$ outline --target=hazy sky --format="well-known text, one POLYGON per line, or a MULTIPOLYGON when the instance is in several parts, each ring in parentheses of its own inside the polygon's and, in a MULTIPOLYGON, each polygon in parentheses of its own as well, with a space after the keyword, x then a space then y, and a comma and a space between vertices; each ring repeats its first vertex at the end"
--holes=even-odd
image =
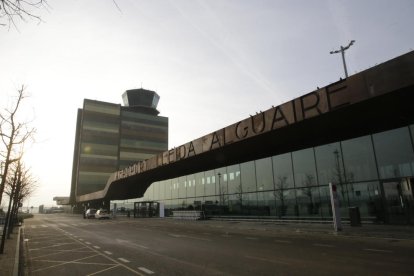
POLYGON ((349 75, 353 74, 413 50, 414 46, 414 0, 352 0, 336 1, 227 0, 116 0, 119 10, 112 0, 82 0, 58 1, 48 0, 49 10, 33 11, 41 15, 43 22, 39 24, 35 21, 18 22, 17 28, 0 27, 0 107, 5 108, 18 87, 25 84, 30 95, 22 109, 26 117, 34 121, 30 124, 37 129, 36 143, 30 147, 24 160, 38 179, 38 190, 23 206, 53 205, 53 196, 69 196, 70 189, 77 109, 82 107, 85 98, 116 103, 122 103, 121 95, 125 90, 141 87, 156 91, 161 97, 159 105, 160 115, 169 117, 169 148, 175 147, 243 119, 256 112, 275 106, 338 80, 344 73, 340 54, 330 56, 329 52, 346 45, 352 40, 357 41, 346 53, 349 75))

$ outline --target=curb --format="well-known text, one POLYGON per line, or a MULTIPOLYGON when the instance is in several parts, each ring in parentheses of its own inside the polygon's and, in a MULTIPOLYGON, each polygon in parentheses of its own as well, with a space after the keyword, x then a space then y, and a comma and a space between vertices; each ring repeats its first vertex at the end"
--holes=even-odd
POLYGON ((20 246, 21 232, 21 228, 19 227, 17 238, 17 242, 16 246, 15 257, 13 269, 13 276, 18 276, 19 274, 19 270, 20 252, 20 246))

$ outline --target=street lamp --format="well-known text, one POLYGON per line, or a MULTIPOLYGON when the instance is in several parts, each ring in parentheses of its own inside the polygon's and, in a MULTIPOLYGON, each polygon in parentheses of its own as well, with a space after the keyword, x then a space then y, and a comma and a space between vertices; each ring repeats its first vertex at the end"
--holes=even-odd
POLYGON ((345 51, 351 47, 355 42, 355 40, 351 40, 349 44, 348 45, 344 47, 345 46, 340 46, 340 49, 335 51, 331 51, 330 54, 342 53, 342 59, 345 73, 345 77, 348 78, 347 67, 346 68, 345 55, 345 51))
POLYGON ((220 180, 221 176, 221 174, 219 171, 218 175, 218 179, 219 193, 220 205, 222 205, 222 193, 220 180))

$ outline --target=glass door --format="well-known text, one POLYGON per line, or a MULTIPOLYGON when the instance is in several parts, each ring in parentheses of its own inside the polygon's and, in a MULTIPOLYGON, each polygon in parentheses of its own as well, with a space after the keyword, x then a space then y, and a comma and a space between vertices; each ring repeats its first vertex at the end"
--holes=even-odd
POLYGON ((382 182, 384 194, 385 215, 385 219, 387 223, 394 224, 414 224, 414 207, 413 190, 414 178, 404 178, 400 179, 387 181, 382 182))

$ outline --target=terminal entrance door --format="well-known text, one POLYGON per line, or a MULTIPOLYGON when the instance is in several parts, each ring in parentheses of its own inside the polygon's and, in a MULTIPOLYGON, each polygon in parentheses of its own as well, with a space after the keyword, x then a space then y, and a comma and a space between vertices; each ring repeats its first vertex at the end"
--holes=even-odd
POLYGON ((414 187, 414 178, 401 178, 401 179, 382 181, 383 189, 383 197, 385 209, 385 222, 391 224, 414 224, 414 195, 413 191, 414 187))
POLYGON ((159 215, 159 204, 158 202, 148 201, 144 201, 142 202, 134 202, 134 218, 143 217, 141 218, 148 217, 158 217, 159 215))

